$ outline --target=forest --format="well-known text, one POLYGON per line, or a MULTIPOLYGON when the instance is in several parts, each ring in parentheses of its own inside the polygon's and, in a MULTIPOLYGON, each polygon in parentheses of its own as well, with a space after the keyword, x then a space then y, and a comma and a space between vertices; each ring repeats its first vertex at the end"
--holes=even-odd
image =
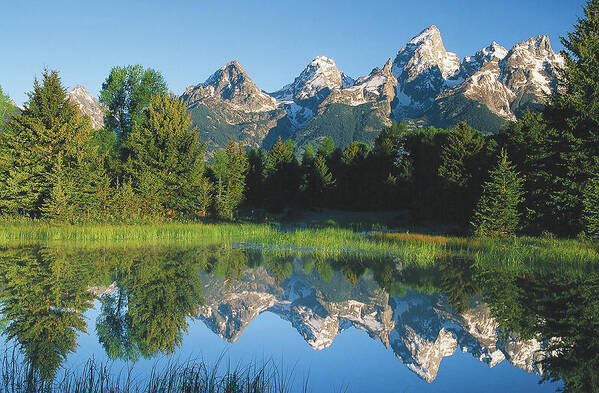
POLYGON ((99 97, 105 112, 103 129, 92 130, 89 119, 68 99, 58 71, 44 70, 40 80, 36 79, 23 110, 14 109, 7 95, 0 93, 0 215, 5 220, 40 219, 73 224, 85 222, 131 223, 164 220, 234 220, 241 207, 279 212, 297 209, 404 210, 412 223, 423 220, 455 224, 462 233, 489 236, 554 234, 561 237, 599 238, 599 1, 590 1, 574 30, 563 39, 565 66, 559 77, 559 86, 541 111, 529 111, 494 134, 484 135, 464 122, 451 129, 410 129, 404 124, 395 124, 381 131, 372 147, 358 142, 336 148, 329 137, 300 151, 289 141, 279 139, 269 150, 249 149, 230 139, 226 148, 209 155, 182 101, 169 90, 160 72, 138 65, 113 68, 104 82, 99 97))

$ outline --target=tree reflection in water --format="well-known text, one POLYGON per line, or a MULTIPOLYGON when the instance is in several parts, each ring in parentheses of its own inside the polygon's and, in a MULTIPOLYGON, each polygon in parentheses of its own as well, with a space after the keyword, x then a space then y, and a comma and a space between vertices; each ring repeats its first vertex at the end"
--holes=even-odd
MULTIPOLYGON (((325 316, 327 301, 341 307, 343 302, 377 302, 373 309, 386 318, 383 324, 398 323, 398 317, 389 314, 402 297, 419 293, 431 299, 440 297, 451 309, 442 311, 460 318, 483 299, 499 326, 499 336, 538 339, 543 349, 539 368, 544 370, 543 380, 562 381, 564 390, 574 392, 596 391, 599 384, 599 275, 593 268, 539 269, 529 266, 507 268, 499 263, 491 266, 456 256, 448 256, 430 265, 404 265, 389 255, 299 253, 284 251, 245 250, 228 246, 192 247, 142 247, 74 250, 58 247, 27 246, 0 249, 0 301, 5 337, 19 345, 30 370, 31 378, 53 379, 57 370, 70 352, 75 350, 78 334, 86 329, 83 314, 92 306, 95 292, 100 296, 100 312, 95 324, 96 334, 109 358, 135 361, 161 353, 172 354, 180 346, 190 318, 198 315, 198 307, 203 301, 201 277, 209 281, 215 296, 228 290, 242 290, 245 277, 261 280, 270 277, 261 288, 272 291, 274 297, 284 296, 288 288, 306 288, 319 303, 313 307, 325 316)), ((292 319, 292 305, 278 307, 292 319)), ((384 341, 388 343, 390 328, 386 328, 384 341)), ((303 307, 310 307, 310 301, 304 300, 303 307)))

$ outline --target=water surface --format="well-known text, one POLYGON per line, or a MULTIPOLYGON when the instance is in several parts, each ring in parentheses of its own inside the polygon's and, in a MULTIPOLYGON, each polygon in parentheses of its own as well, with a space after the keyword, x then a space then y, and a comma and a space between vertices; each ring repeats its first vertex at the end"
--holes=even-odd
POLYGON ((238 248, 230 246, 77 247, 29 245, 0 248, 0 267, 3 347, 19 349, 22 360, 48 381, 70 372, 78 372, 90 358, 109 363, 114 373, 130 366, 140 382, 153 370, 174 362, 202 359, 209 364, 240 365, 270 363, 287 374, 298 392, 307 377, 311 391, 442 392, 554 392, 566 382, 583 390, 596 381, 598 304, 598 275, 593 270, 548 272, 538 269, 503 269, 497 266, 481 266, 469 260, 450 256, 431 265, 406 265, 392 256, 344 253, 336 255, 238 248), (538 384, 544 376, 557 381, 538 384))

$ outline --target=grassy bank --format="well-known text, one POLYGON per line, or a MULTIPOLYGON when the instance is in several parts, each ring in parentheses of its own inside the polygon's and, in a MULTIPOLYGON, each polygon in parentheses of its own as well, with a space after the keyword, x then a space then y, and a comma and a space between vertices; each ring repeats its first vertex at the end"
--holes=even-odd
POLYGON ((275 224, 201 223, 170 223, 130 225, 59 225, 48 222, 20 221, 16 222, 5 222, 0 227, 0 245, 35 243, 110 247, 124 245, 176 244, 181 245, 231 245, 250 248, 254 247, 275 250, 291 250, 303 252, 315 252, 338 253, 351 252, 384 253, 392 255, 404 263, 433 264, 437 259, 449 256, 463 256, 488 264, 512 265, 537 263, 550 264, 599 264, 599 244, 570 239, 519 237, 501 239, 435 236, 418 234, 373 232, 365 234, 342 228, 315 228, 292 230, 284 229, 275 224))
POLYGON ((136 377, 135 365, 118 370, 113 369, 107 364, 99 364, 92 360, 88 361, 80 373, 68 372, 52 381, 45 381, 35 372, 31 373, 29 366, 11 355, 5 355, 0 367, 0 393, 136 393, 140 392, 151 393, 178 393, 182 392, 197 393, 255 393, 308 392, 307 378, 301 386, 294 386, 292 371, 287 373, 268 362, 262 365, 254 363, 242 368, 222 367, 219 362, 210 366, 203 361, 191 361, 183 363, 172 362, 160 367, 155 364, 147 380, 136 377))

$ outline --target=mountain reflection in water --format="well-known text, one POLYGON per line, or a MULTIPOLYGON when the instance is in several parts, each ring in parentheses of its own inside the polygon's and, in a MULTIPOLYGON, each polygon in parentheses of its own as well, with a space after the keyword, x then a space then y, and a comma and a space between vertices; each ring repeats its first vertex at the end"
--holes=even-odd
POLYGON ((557 381, 569 391, 592 391, 598 387, 599 353, 599 275, 592 269, 563 269, 547 272, 535 267, 510 268, 483 266, 468 260, 451 256, 430 266, 406 265, 386 255, 347 254, 333 255, 252 250, 229 247, 142 247, 76 248, 53 246, 28 245, 0 248, 0 302, 3 334, 8 343, 16 343, 31 371, 45 380, 52 380, 61 365, 76 348, 78 335, 85 332, 94 335, 110 359, 132 361, 177 353, 191 321, 196 317, 218 336, 229 342, 235 342, 255 317, 267 311, 289 322, 312 349, 321 350, 332 345, 337 335, 351 327, 361 330, 390 349, 402 363, 426 382, 436 380, 442 359, 461 350, 492 367, 503 362, 538 375, 537 379, 557 381), (98 317, 88 325, 84 317, 98 298, 98 317))

